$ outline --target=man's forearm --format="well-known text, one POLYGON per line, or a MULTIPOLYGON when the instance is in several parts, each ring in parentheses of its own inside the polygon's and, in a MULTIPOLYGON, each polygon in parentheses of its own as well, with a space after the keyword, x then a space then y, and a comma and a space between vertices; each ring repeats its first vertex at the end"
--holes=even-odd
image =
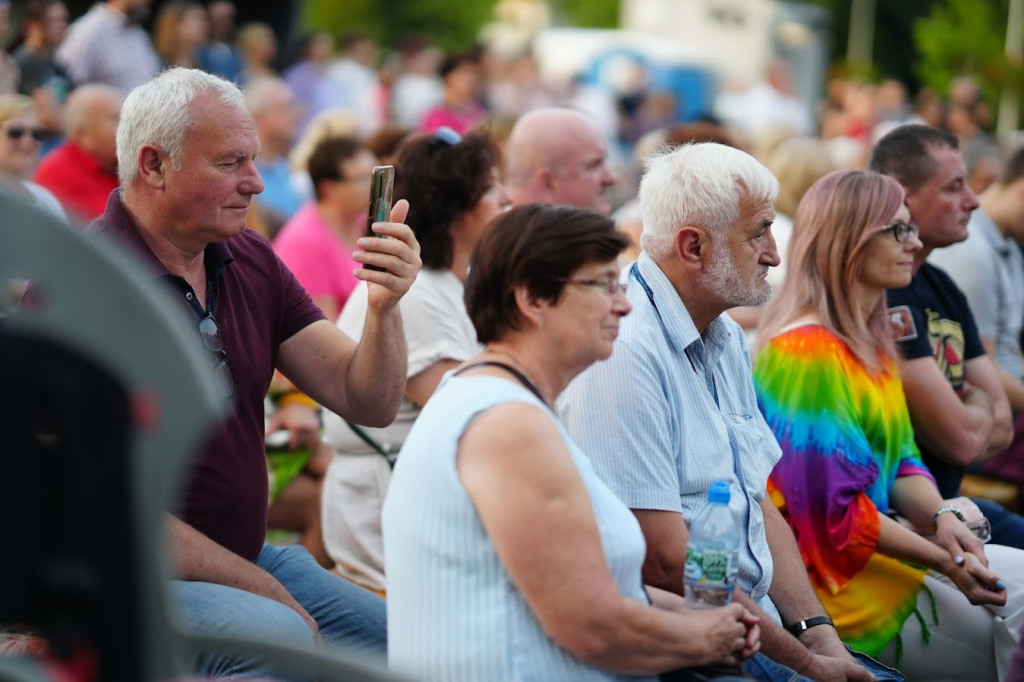
POLYGON ((170 555, 177 569, 178 576, 185 580, 217 584, 232 587, 275 600, 294 608, 298 606, 284 588, 275 578, 255 564, 232 552, 209 538, 188 524, 168 514, 167 534, 170 555))
POLYGON ((178 576, 185 580, 217 584, 235 588, 276 601, 296 611, 306 622, 314 636, 319 639, 318 628, 316 623, 281 583, 268 572, 258 566, 218 544, 191 526, 171 515, 167 515, 167 538, 170 556, 177 569, 178 576))
POLYGON ((977 455, 972 462, 982 458, 991 444, 994 431, 997 425, 992 399, 987 392, 977 387, 965 384, 963 396, 963 402, 968 418, 963 420, 963 427, 971 430, 980 443, 977 449, 977 455))
POLYGON ((397 305, 384 311, 369 309, 362 337, 351 360, 346 377, 346 401, 350 407, 351 421, 370 426, 385 426, 391 423, 397 413, 405 391, 407 364, 407 351, 400 309, 397 305))
MULTIPOLYGON (((769 589, 769 595, 779 612, 784 625, 828 614, 815 593, 805 568, 796 540, 782 515, 767 496, 762 504, 765 523, 765 530, 774 565, 772 584, 769 589)), ((772 652, 774 646, 780 647, 777 660, 807 676, 816 679, 844 670, 858 678, 864 674, 845 648, 835 629, 827 624, 808 630, 798 640, 781 627, 771 634, 762 623, 764 650, 770 657, 777 658, 772 652), (795 652, 794 645, 803 651, 795 652)))
POLYGON ((764 517, 765 531, 774 566, 772 583, 769 589, 769 593, 784 622, 790 623, 815 616, 825 615, 826 611, 817 597, 811 585, 797 544, 790 528, 774 504, 766 497, 761 506, 764 517))
POLYGON ((252 571, 259 570, 255 565, 215 542, 188 524, 169 514, 167 528, 169 554, 179 576, 185 580, 207 582, 235 587, 254 592, 245 584, 253 582, 252 571))
POLYGON ((798 672, 804 673, 810 669, 813 659, 811 652, 792 636, 767 613, 761 608, 747 595, 737 589, 734 593, 734 599, 760 618, 762 653, 777 662, 787 666, 798 672))
POLYGON ((1000 378, 1008 399, 1011 411, 1015 415, 1024 413, 1024 383, 1017 377, 1007 372, 1000 369, 1000 378))

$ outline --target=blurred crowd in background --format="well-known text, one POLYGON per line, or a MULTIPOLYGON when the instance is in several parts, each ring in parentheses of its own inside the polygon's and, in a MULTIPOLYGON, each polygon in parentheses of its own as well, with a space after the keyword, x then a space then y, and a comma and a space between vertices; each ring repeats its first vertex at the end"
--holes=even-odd
POLYGON ((85 147, 111 177, 114 173, 112 96, 102 108, 89 101, 85 113, 68 107, 73 90, 87 84, 104 84, 124 93, 169 65, 197 67, 232 80, 246 89, 260 132, 267 189, 250 224, 271 237, 303 202, 313 197, 305 163, 317 141, 328 135, 348 134, 363 140, 380 160, 389 158, 405 135, 448 127, 460 133, 483 127, 501 146, 517 117, 533 108, 555 105, 571 106, 589 114, 609 141, 610 165, 620 179, 610 190, 615 207, 626 206, 621 218, 628 223, 639 170, 639 157, 662 144, 699 138, 726 141, 743 148, 777 170, 782 158, 797 156, 841 167, 864 167, 871 144, 894 125, 911 121, 947 128, 961 139, 974 192, 980 192, 996 177, 1004 152, 991 135, 994 115, 977 82, 969 73, 953 82, 947 93, 923 89, 911 94, 901 82, 834 78, 827 83, 825 99, 811 105, 797 96, 786 61, 772 60, 759 82, 737 88, 722 83, 697 114, 680 121, 680 93, 652 87, 642 65, 637 65, 613 86, 583 79, 542 80, 542 66, 530 51, 513 54, 481 44, 460 53, 444 53, 423 36, 411 35, 386 52, 367 34, 349 30, 339 41, 326 29, 305 33, 283 44, 275 27, 255 21, 236 27, 234 3, 224 0, 202 3, 175 0, 161 4, 151 17, 149 0, 114 0, 96 5, 69 26, 68 8, 59 0, 31 0, 20 13, 20 25, 8 27, 9 3, 0 2, 0 33, 15 36, 0 57, 0 89, 3 119, 22 117, 32 135, 4 138, 0 164, 5 184, 20 187, 33 179, 53 192, 64 208, 81 221, 91 220, 102 210, 103 200, 87 211, 36 164, 68 138, 85 147), (7 95, 31 97, 30 112, 15 113, 28 104, 7 95), (785 144, 791 138, 804 138, 800 144, 785 144))

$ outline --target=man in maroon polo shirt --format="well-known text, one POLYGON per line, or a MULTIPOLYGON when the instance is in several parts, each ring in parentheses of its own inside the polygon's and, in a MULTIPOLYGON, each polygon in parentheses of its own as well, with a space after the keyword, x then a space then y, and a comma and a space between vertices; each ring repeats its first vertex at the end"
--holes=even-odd
MULTIPOLYGON (((356 270, 356 276, 370 283, 370 304, 363 339, 357 344, 326 319, 264 239, 245 228, 246 208, 264 186, 254 164, 261 147, 238 88, 200 70, 171 69, 133 91, 125 101, 117 134, 117 154, 121 190, 110 195, 105 212, 89 229, 109 237, 152 268, 183 308, 209 351, 210 369, 233 410, 195 464, 181 510, 168 522, 172 551, 182 578, 171 587, 187 627, 203 632, 297 642, 336 642, 383 654, 386 644, 384 601, 319 567, 304 548, 265 546, 267 498, 262 401, 276 366, 307 395, 358 423, 381 426, 394 419, 404 391, 406 352, 398 303, 420 270, 419 247, 404 220, 408 205, 399 201, 388 222, 374 228, 389 239, 362 238, 354 257, 358 263, 379 265, 384 271, 356 270)), ((206 653, 196 660, 197 671, 212 676, 263 673, 259 662, 206 653)))

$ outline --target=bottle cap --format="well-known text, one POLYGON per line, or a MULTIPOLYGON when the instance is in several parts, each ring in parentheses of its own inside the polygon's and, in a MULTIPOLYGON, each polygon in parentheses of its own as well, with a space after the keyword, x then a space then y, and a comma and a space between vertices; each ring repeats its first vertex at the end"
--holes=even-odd
POLYGON ((708 502, 715 503, 728 504, 730 500, 730 490, 728 482, 720 480, 716 480, 712 484, 708 491, 708 502))

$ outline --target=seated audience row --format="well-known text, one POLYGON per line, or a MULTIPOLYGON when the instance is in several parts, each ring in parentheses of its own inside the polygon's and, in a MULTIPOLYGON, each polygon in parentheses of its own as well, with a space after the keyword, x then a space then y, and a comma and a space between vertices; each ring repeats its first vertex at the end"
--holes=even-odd
MULTIPOLYGON (((984 547, 944 496, 964 465, 1005 448, 1010 436, 1007 385, 992 371, 954 378, 928 345, 930 392, 959 400, 969 416, 969 449, 933 478, 913 441, 946 455, 922 401, 929 395, 910 377, 889 338, 890 322, 902 322, 900 346, 937 336, 911 300, 903 318, 886 309, 885 289, 913 286, 928 251, 965 238, 964 224, 978 202, 964 189, 957 141, 924 136, 918 145, 928 156, 913 172, 877 161, 900 182, 866 171, 833 172, 811 188, 796 213, 786 278, 768 309, 753 376, 743 334, 724 312, 735 306, 763 306, 771 293, 765 275, 781 262, 771 229, 779 183, 745 152, 714 144, 692 144, 651 157, 641 188, 642 254, 621 274, 615 262, 628 242, 610 220, 608 145, 581 113, 547 108, 523 116, 510 133, 507 165, 491 138, 446 130, 405 140, 398 148, 395 222, 376 224, 377 239, 363 235, 372 153, 354 138, 327 137, 314 147, 308 166, 316 195, 276 237, 277 256, 243 224, 252 198, 263 190, 256 150, 271 154, 277 189, 294 190, 286 159, 301 115, 284 82, 260 76, 246 91, 192 69, 172 69, 132 92, 112 144, 121 95, 108 86, 81 86, 67 102, 68 139, 38 171, 75 218, 103 214, 91 230, 112 236, 166 281, 205 341, 213 373, 236 408, 194 471, 183 507, 168 522, 181 578, 171 590, 192 629, 354 645, 379 655, 385 651, 384 602, 322 570, 302 548, 264 545, 267 506, 262 403, 274 366, 325 407, 325 434, 334 452, 322 498, 324 539, 337 574, 387 596, 389 658, 395 669, 427 679, 507 679, 523 675, 579 679, 731 679, 903 679, 871 655, 918 679, 1006 676, 1024 614, 1020 551, 997 544, 1014 542, 1021 518, 984 505, 998 542, 984 547), (685 608, 680 597, 689 523, 704 508, 711 479, 726 480, 742 534, 735 605, 701 612, 685 608), (935 529, 936 545, 888 518, 898 510, 917 528, 935 529), (60 160, 70 158, 91 174, 61 174, 60 160), (116 159, 122 194, 109 194, 116 159), (578 207, 520 206, 536 200, 578 207), (506 164, 510 191, 498 179, 506 164)), ((37 105, 18 97, 0 101, 0 164, 6 188, 60 211, 53 197, 28 180, 43 137, 37 105)), ((202 655, 196 669, 214 675, 266 673, 260 660, 202 655)), ((998 188, 984 205, 999 229, 998 188)), ((891 139, 913 138, 921 126, 909 126, 891 139)), ((986 358, 980 339, 969 359, 986 358)))

